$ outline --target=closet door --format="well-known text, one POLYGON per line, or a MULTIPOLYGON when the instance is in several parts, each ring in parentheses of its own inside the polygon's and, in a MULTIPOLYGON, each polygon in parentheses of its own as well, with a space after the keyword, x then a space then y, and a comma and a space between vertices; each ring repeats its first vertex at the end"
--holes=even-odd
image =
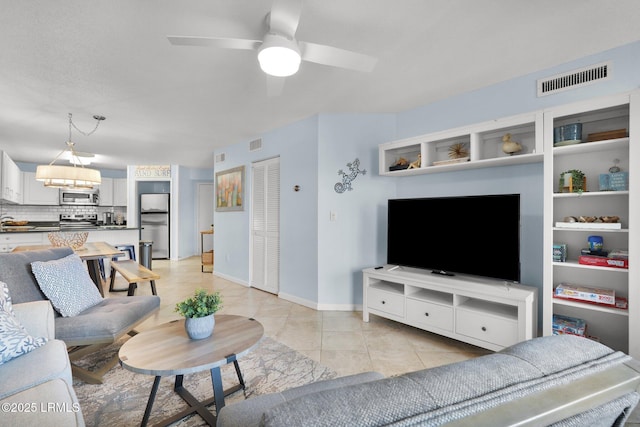
POLYGON ((280 166, 279 157, 254 163, 252 167, 252 227, 251 286, 272 293, 277 294, 279 290, 279 262, 280 258, 279 241, 280 184, 280 166))

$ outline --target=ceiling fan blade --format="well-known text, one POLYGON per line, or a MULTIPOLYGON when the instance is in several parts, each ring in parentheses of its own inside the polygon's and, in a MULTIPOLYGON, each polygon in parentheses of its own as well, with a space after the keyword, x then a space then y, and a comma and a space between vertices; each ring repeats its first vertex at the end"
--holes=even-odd
POLYGON ((303 60, 320 64, 354 70, 364 72, 371 72, 374 68, 378 60, 377 58, 367 55, 330 46, 300 41, 299 44, 301 51, 303 60))
POLYGON ((171 44, 182 46, 194 46, 211 47, 229 49, 254 50, 261 45, 262 41, 258 40, 224 38, 189 36, 167 36, 167 37, 171 44))
POLYGON ((270 29, 287 36, 293 37, 296 33, 300 18, 302 7, 302 0, 274 0, 274 1, 270 15, 270 29))
POLYGON ((267 75, 267 97, 276 97, 280 96, 283 92, 284 87, 286 79, 285 77, 279 77, 267 75))

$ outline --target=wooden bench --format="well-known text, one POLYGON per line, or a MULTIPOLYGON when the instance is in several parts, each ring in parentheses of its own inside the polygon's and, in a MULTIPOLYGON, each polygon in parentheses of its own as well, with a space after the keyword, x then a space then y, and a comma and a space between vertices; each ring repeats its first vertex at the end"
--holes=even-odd
POLYGON ((129 259, 130 260, 114 261, 111 262, 112 268, 122 275, 129 284, 127 296, 133 296, 138 282, 148 281, 150 282, 153 295, 157 295, 155 284, 155 280, 160 278, 160 276, 137 262, 129 259))

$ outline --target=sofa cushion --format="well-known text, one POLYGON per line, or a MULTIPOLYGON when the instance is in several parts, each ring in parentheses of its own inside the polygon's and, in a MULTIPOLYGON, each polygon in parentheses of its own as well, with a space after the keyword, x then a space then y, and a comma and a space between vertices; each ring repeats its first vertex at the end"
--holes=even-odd
POLYGON ((62 426, 69 427, 85 425, 81 408, 71 384, 61 379, 55 378, 42 383, 34 387, 8 397, 1 403, 12 409, 12 405, 23 410, 17 411, 3 411, 1 424, 8 426, 62 426))
POLYGON ((64 257, 73 253, 73 249, 66 247, 44 250, 4 253, 0 253, 0 280, 4 281, 8 286, 11 297, 14 304, 42 300, 47 300, 47 298, 39 287, 35 278, 31 270, 31 262, 36 261, 47 261, 64 257))
POLYGON ((59 340, 50 340, 44 346, 40 347, 25 355, 15 359, 4 365, 0 365, 0 369, 2 381, 0 381, 0 399, 27 389, 52 379, 57 378, 61 378, 72 385, 72 381, 70 364, 66 344, 59 340))
POLYGON ((69 346, 102 343, 110 343, 124 334, 130 331, 132 326, 142 320, 159 308, 160 300, 159 296, 135 296, 131 297, 119 297, 105 298, 98 304, 73 317, 57 317, 55 324, 55 337, 62 340, 69 346))
POLYGON ((381 380, 303 396, 277 406, 265 412, 263 420, 265 426, 298 425, 330 426, 343 425, 376 426, 392 424, 396 426, 439 425, 469 416, 536 392, 541 392, 557 385, 564 384, 589 374, 629 360, 628 356, 587 339, 566 335, 540 338, 521 343, 502 352, 462 362, 424 370, 381 380), (563 359, 560 363, 553 359, 563 359))
POLYGON ((4 282, 0 282, 0 364, 3 364, 13 359, 28 353, 45 344, 47 341, 47 337, 32 337, 19 322, 14 313, 12 307, 11 300, 7 286, 4 282))
POLYGON ((63 258, 47 261, 35 261, 31 263, 32 270, 41 289, 50 301, 55 309, 64 317, 72 317, 101 302, 102 297, 89 275, 80 257, 76 254, 71 254, 63 258))
POLYGON ((366 372, 342 377, 329 380, 320 381, 289 389, 279 393, 271 393, 258 396, 224 407, 220 410, 217 420, 217 426, 222 427, 255 427, 259 426, 264 412, 269 409, 287 401, 309 394, 325 390, 329 390, 350 385, 376 380, 384 378, 382 374, 375 372, 366 372))

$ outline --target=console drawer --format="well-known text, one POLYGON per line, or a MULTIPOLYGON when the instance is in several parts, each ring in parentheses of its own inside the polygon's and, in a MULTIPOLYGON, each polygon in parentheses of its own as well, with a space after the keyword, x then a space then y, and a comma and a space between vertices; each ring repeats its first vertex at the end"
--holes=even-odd
POLYGON ((490 315, 460 308, 456 309, 456 333, 474 338, 480 340, 506 347, 514 344, 518 342, 518 332, 517 321, 497 316, 490 315))
POLYGON ((369 288, 367 298, 367 304, 368 308, 381 311, 387 313, 398 316, 404 316, 404 295, 390 292, 374 288, 369 288))
POLYGON ((407 320, 410 322, 423 325, 426 327, 434 327, 448 331, 453 331, 453 308, 449 306, 445 306, 424 301, 408 298, 406 303, 407 305, 407 320))

